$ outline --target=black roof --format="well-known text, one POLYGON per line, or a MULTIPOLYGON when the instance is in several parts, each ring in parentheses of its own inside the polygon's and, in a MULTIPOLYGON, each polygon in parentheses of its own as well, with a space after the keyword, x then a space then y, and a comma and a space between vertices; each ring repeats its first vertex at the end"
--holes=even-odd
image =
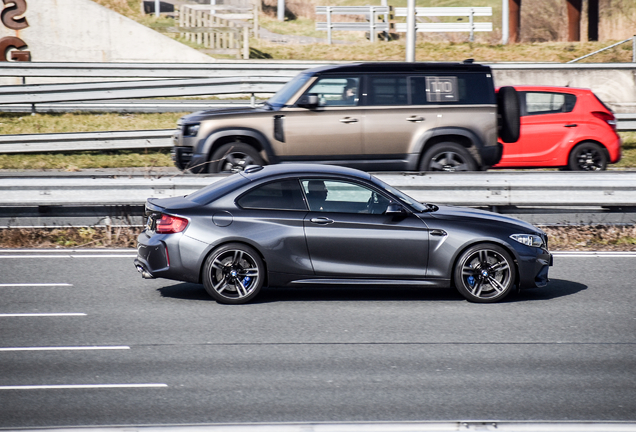
POLYGON ((366 62, 364 63, 356 63, 321 66, 307 70, 305 73, 318 74, 361 73, 372 73, 376 72, 385 73, 425 72, 490 72, 490 67, 478 63, 433 62, 366 62))

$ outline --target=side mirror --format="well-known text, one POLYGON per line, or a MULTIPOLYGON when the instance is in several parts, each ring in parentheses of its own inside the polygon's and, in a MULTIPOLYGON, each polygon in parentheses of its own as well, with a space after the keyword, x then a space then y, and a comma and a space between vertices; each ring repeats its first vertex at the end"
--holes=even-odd
POLYGON ((385 212, 386 215, 396 216, 401 215, 406 215, 407 213, 403 206, 399 204, 395 203, 390 203, 387 207, 386 211, 385 212))
POLYGON ((318 107, 319 105, 319 100, 318 95, 314 94, 306 94, 301 96, 298 100, 296 104, 297 106, 310 109, 314 109, 318 107))

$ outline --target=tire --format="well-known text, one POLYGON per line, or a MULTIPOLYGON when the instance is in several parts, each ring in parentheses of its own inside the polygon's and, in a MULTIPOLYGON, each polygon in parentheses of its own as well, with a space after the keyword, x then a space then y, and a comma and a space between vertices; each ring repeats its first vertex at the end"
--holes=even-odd
POLYGON ((519 140, 520 134, 520 105, 517 91, 512 87, 501 87, 497 94, 497 99, 499 126, 499 136, 504 143, 513 143, 519 140))
POLYGON ((601 171, 606 169, 608 160, 605 149, 601 146, 592 142, 583 142, 575 147, 570 154, 568 162, 568 169, 574 171, 601 171))
POLYGON ((249 165, 262 165, 264 162, 258 151, 253 146, 237 141, 222 145, 212 154, 208 168, 208 172, 213 173, 226 172, 230 172, 234 173, 242 171, 249 165))
POLYGON ((457 289, 468 301, 479 303, 491 303, 499 301, 506 297, 514 288, 516 277, 516 267, 512 258, 502 247, 492 244, 483 243, 471 247, 463 253, 458 260, 454 272, 454 282, 457 289))
POLYGON ((433 146, 425 152, 419 167, 419 171, 443 171, 447 172, 462 171, 472 171, 476 170, 476 163, 466 148, 454 142, 444 142, 433 146))
POLYGON ((217 302, 225 304, 242 304, 250 301, 260 292, 265 276, 265 268, 262 260, 257 252, 249 246, 237 243, 232 243, 220 247, 212 252, 205 261, 202 278, 205 289, 217 302))

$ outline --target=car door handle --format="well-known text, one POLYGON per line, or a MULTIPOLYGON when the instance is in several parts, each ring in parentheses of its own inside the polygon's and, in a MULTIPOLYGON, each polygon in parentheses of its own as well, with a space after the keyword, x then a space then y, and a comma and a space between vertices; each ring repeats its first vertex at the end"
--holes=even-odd
POLYGON ((324 217, 321 217, 317 218, 312 218, 311 217, 310 222, 321 225, 326 225, 334 223, 334 221, 328 218, 324 217))
POLYGON ((406 118, 406 121, 413 122, 421 122, 425 120, 423 117, 419 116, 413 116, 406 118))
POLYGON ((435 229, 430 231, 430 235, 437 236, 446 236, 447 234, 447 232, 443 230, 439 229, 435 229))
POLYGON ((354 118, 346 117, 345 118, 341 118, 339 121, 342 123, 353 123, 358 122, 358 119, 354 118))
POLYGON ((577 127, 579 125, 575 124, 568 124, 566 125, 563 126, 569 128, 573 127, 577 127))

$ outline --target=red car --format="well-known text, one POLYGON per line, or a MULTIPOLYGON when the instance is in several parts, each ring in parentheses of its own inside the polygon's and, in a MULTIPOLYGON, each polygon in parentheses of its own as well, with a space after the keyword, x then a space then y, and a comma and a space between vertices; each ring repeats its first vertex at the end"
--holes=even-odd
POLYGON ((612 111, 589 89, 541 86, 514 86, 518 93, 520 104, 520 139, 514 143, 503 143, 504 148, 502 160, 493 168, 559 167, 571 170, 596 171, 605 170, 608 163, 617 163, 621 157, 621 140, 616 131, 616 119, 612 111))

